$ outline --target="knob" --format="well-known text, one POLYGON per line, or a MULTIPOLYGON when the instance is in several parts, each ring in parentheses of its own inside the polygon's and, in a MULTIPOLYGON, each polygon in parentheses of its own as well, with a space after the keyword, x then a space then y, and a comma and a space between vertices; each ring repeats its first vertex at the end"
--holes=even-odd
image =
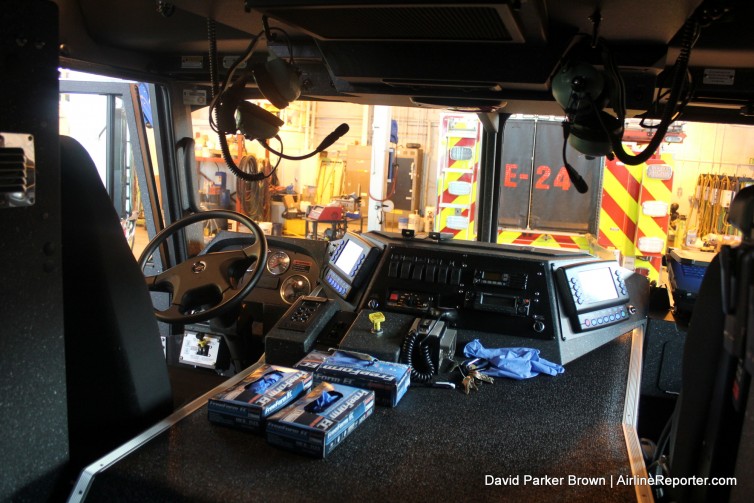
POLYGON ((629 305, 628 308, 628 312, 632 315, 636 313, 637 311, 636 307, 632 305, 629 305))
POLYGON ((378 300, 374 299, 370 299, 367 304, 367 305, 370 309, 375 310, 379 308, 380 304, 378 300))
POLYGON ((545 329, 546 327, 544 323, 544 322, 538 320, 534 322, 533 326, 533 330, 538 333, 542 333, 545 329))

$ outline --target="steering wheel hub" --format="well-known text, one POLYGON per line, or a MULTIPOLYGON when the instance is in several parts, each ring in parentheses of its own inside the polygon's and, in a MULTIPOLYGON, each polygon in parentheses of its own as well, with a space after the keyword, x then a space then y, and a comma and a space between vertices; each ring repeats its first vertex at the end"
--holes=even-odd
POLYGON ((156 235, 145 248, 139 259, 139 266, 143 269, 147 261, 164 242, 178 231, 194 223, 211 219, 231 219, 239 222, 249 229, 254 238, 254 243, 240 250, 210 252, 175 265, 160 273, 144 277, 150 291, 169 292, 172 296, 170 306, 165 310, 155 310, 155 317, 162 322, 183 324, 199 322, 224 314, 232 309, 237 308, 258 282, 264 269, 264 261, 268 248, 266 238, 259 225, 245 215, 227 210, 213 210, 189 215, 175 222, 156 235), (240 270, 247 271, 248 282, 242 282, 233 274, 240 270))

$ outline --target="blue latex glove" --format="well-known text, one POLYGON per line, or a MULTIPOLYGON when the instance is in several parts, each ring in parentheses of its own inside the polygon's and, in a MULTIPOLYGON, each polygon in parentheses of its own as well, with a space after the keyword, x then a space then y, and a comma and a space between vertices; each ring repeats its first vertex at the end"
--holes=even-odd
POLYGON ((251 391, 257 394, 262 394, 269 388, 283 377, 282 373, 278 371, 273 371, 266 374, 265 373, 262 377, 246 386, 246 389, 251 391))
POLYGON ((315 400, 306 405, 304 409, 308 412, 315 413, 321 413, 331 405, 338 400, 344 396, 340 393, 335 391, 325 391, 315 400))
POLYGON ((464 348, 464 356, 482 358, 488 361, 490 366, 480 372, 493 377, 507 377, 519 380, 530 378, 542 373, 554 376, 565 371, 562 366, 539 357, 539 350, 530 348, 501 348, 487 349, 476 339, 467 344, 464 348))

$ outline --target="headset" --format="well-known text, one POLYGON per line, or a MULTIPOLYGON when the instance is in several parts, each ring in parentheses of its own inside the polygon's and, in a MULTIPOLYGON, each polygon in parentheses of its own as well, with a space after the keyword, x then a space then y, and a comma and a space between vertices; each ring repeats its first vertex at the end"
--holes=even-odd
MULTIPOLYGON (((648 146, 640 153, 635 155, 629 154, 623 148, 622 141, 626 116, 625 85, 606 42, 594 34, 591 38, 586 35, 580 37, 562 59, 551 81, 551 92, 556 101, 564 110, 566 117, 563 123, 564 142, 563 147, 563 161, 571 181, 580 193, 584 193, 589 189, 583 179, 566 160, 566 143, 570 144, 576 150, 589 157, 606 156, 612 160, 615 155, 623 164, 636 165, 646 162, 658 148, 670 125, 680 113, 681 94, 686 90, 686 77, 691 49, 699 36, 700 24, 696 16, 692 16, 683 26, 680 53, 672 69, 672 81, 667 102, 664 106, 660 122, 648 146), (598 69, 587 61, 594 60, 596 55, 602 62, 602 68, 598 69), (614 115, 603 110, 609 105, 614 115)), ((691 97, 689 92, 684 103, 691 97)))
POLYGON ((345 123, 340 125, 331 133, 310 153, 299 156, 290 156, 283 153, 283 146, 278 133, 284 122, 274 114, 255 104, 246 101, 246 85, 253 80, 261 93, 272 105, 281 110, 301 96, 300 71, 293 62, 292 49, 288 36, 282 29, 269 26, 264 18, 265 30, 255 36, 242 56, 237 59, 229 69, 223 85, 219 84, 217 74, 217 51, 214 33, 216 23, 208 18, 208 27, 210 47, 210 75, 212 82, 213 99, 210 104, 210 126, 217 133, 223 157, 230 171, 239 178, 248 181, 259 181, 272 175, 282 159, 295 160, 303 160, 318 154, 328 148, 349 131, 349 126, 345 123), (279 157, 277 163, 270 173, 246 173, 236 166, 227 144, 226 135, 240 133, 249 141, 257 140, 265 149, 279 157), (273 39, 272 31, 281 31, 288 41, 291 63, 279 58, 271 50, 264 63, 252 65, 250 69, 243 72, 237 79, 233 80, 235 73, 251 56, 257 43, 263 35, 269 40, 273 39), (280 144, 280 151, 272 149, 266 141, 272 138, 277 139, 280 144))

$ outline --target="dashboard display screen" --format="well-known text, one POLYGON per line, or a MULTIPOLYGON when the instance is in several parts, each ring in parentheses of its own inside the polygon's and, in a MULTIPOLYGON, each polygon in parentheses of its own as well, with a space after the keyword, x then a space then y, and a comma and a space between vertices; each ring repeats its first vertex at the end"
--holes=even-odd
POLYGON ((578 272, 578 278, 585 295, 587 298, 587 303, 595 303, 619 298, 609 267, 603 268, 594 269, 578 272))
POLYGON ((350 274, 363 252, 363 248, 351 240, 348 240, 345 245, 340 255, 337 259, 334 265, 347 274, 350 274))

